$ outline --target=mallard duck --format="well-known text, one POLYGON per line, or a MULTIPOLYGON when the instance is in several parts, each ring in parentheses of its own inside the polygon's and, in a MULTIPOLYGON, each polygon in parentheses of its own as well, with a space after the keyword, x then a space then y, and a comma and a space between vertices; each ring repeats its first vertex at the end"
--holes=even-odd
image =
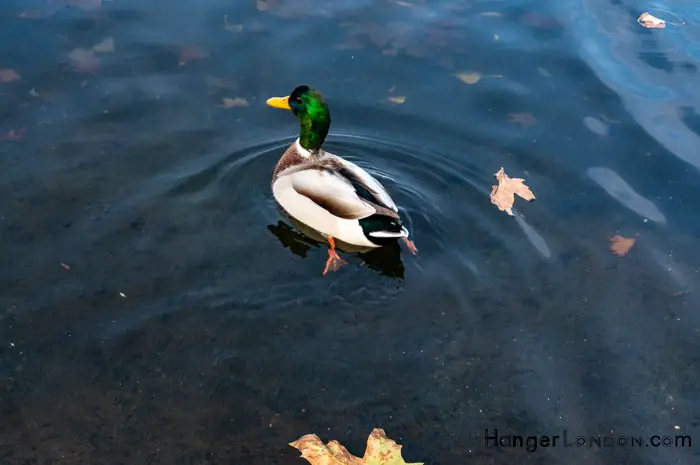
POLYGON ((277 163, 272 175, 272 192, 277 202, 288 215, 324 235, 330 245, 329 254, 323 274, 335 270, 348 263, 337 254, 335 239, 351 245, 370 248, 381 247, 389 241, 401 239, 414 255, 418 250, 408 238, 409 232, 403 224, 396 204, 380 182, 358 165, 326 151, 321 148, 329 131, 331 120, 330 112, 324 98, 320 92, 306 85, 302 85, 295 88, 289 96, 268 98, 267 105, 291 111, 300 121, 300 136, 289 146, 277 163))

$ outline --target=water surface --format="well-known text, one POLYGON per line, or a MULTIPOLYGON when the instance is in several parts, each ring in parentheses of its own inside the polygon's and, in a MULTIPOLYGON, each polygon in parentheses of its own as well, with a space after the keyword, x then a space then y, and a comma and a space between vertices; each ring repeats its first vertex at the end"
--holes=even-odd
POLYGON ((288 443, 307 433, 339 441, 360 457, 371 429, 379 426, 402 445, 405 460, 430 464, 691 464, 700 458, 698 254, 700 179, 698 95, 700 8, 693 1, 655 2, 586 0, 526 1, 147 1, 14 0, 0 6, 0 66, 20 75, 0 85, 0 188, 0 463, 5 464, 304 464, 288 443), (286 94, 299 84, 311 84, 326 95, 334 120, 325 148, 367 168, 385 183, 399 205, 420 253, 415 257, 396 245, 365 254, 341 254, 351 264, 323 278, 327 246, 308 238, 280 214, 269 189, 273 166, 298 129, 292 115, 265 106, 267 97, 286 94), (503 434, 635 437, 690 435, 693 447, 487 448, 483 438, 485 427, 503 434), (512 217, 490 204, 489 193, 501 166, 510 176, 524 178, 537 197, 532 203, 517 199, 512 217), (667 29, 646 30, 635 21, 643 10, 668 19, 667 29), (626 257, 612 254, 609 239, 615 235, 637 239, 626 257), (479 81, 468 85, 455 75, 478 72, 479 81), (225 109, 224 99, 242 99, 225 109))

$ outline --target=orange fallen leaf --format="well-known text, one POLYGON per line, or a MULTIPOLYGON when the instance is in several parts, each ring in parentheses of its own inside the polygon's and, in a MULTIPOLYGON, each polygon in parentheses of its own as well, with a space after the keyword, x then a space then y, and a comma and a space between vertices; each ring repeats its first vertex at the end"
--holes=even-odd
POLYGON ((492 186, 492 190, 490 196, 492 203, 498 207, 500 211, 505 211, 511 216, 513 216, 512 209, 515 199, 515 194, 528 201, 535 199, 535 197, 531 190, 524 183, 524 179, 520 178, 510 178, 505 172, 502 166, 495 176, 499 185, 492 186))
POLYGON ((21 77, 15 70, 11 69, 0 69, 0 82, 3 83, 7 83, 19 80, 21 80, 21 77))
POLYGON ((24 139, 25 131, 24 127, 16 130, 10 130, 6 135, 0 136, 0 141, 4 141, 19 142, 24 139))
POLYGON ((643 12, 636 21, 645 28, 665 28, 667 23, 663 20, 654 16, 647 12, 643 12))
POLYGON ((387 437, 384 430, 375 428, 369 436, 364 456, 360 458, 353 455, 336 440, 331 440, 326 446, 315 434, 308 434, 289 444, 301 452, 301 456, 313 465, 423 465, 423 463, 406 463, 401 454, 401 446, 387 437))
POLYGON ((205 49, 201 47, 194 45, 185 45, 181 47, 179 58, 179 66, 183 66, 187 63, 191 61, 200 59, 204 59, 209 57, 209 52, 205 49))
POLYGON ((530 113, 515 113, 509 115, 508 121, 511 122, 520 124, 524 126, 534 125, 538 120, 530 113))
POLYGON ((636 238, 626 238, 619 235, 615 235, 610 238, 611 245, 610 249, 615 255, 620 256, 625 256, 636 242, 636 238))

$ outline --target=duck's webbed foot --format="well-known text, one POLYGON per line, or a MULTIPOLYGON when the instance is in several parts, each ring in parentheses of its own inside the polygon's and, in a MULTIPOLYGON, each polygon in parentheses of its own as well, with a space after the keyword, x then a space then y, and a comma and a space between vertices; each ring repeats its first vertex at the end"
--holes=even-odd
POLYGON ((417 255, 418 250, 413 242, 405 237, 402 237, 402 239, 408 249, 413 255, 417 255))
POLYGON ((329 257, 326 262, 325 268, 322 275, 326 275, 328 271, 336 271, 344 265, 348 264, 348 262, 342 259, 338 254, 335 248, 335 242, 333 237, 329 237, 328 241, 331 247, 328 252, 329 257))

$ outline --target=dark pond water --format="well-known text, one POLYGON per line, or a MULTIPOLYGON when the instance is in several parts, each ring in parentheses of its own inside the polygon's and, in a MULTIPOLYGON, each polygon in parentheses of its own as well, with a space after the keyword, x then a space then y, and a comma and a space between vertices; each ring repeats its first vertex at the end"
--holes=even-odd
POLYGON ((463 1, 297 0, 264 2, 211 0, 4 1, 0 10, 0 199, 0 464, 303 464, 290 442, 307 433, 337 440, 361 457, 371 428, 380 427, 402 445, 405 460, 430 464, 693 464, 700 458, 700 310, 698 202, 700 198, 700 8, 694 0, 643 2, 639 0, 463 1), (326 149, 354 160, 383 179, 401 208, 420 253, 392 246, 367 254, 343 253, 350 265, 323 277, 328 245, 306 238, 279 214, 270 190, 271 171, 284 149, 297 135, 298 125, 291 114, 265 106, 267 97, 287 94, 298 84, 310 84, 325 94, 334 118, 326 149), (641 447, 486 448, 484 428, 502 435, 544 435, 642 437, 641 447), (489 194, 500 166, 511 176, 524 178, 538 199, 516 202, 513 217, 491 205, 489 194), (690 435, 693 447, 647 447, 650 436, 690 435), (635 20, 645 10, 669 21, 665 29, 644 29, 635 20), (626 256, 616 256, 610 249, 613 234, 637 240, 626 256))

